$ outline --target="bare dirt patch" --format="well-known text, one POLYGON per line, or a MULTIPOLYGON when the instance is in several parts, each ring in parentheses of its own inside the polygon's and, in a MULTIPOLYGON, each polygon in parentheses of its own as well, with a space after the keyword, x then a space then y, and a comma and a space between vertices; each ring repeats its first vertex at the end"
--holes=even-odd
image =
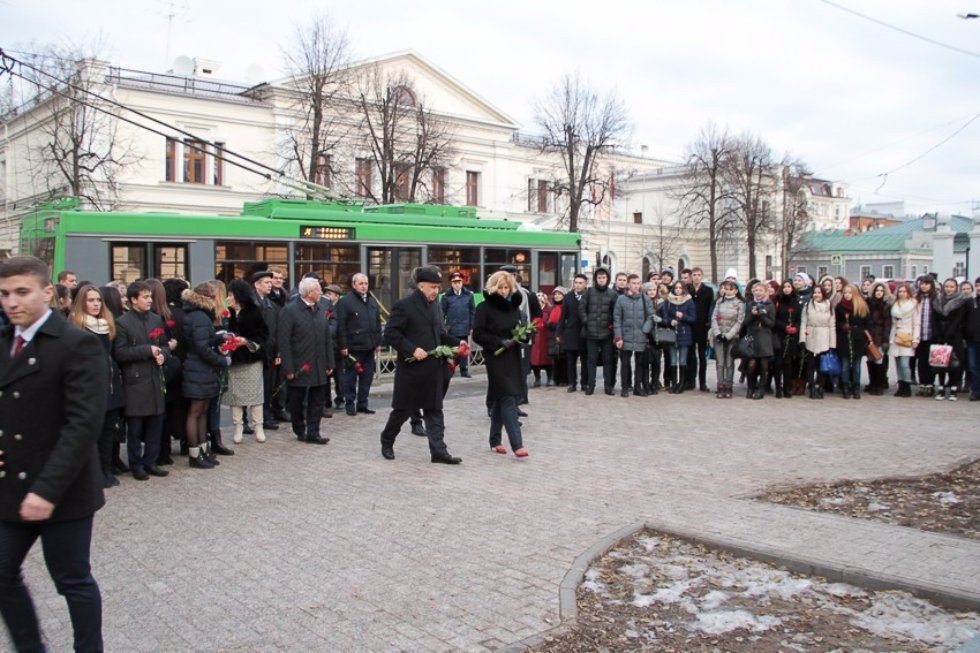
POLYGON ((950 612, 902 591, 870 592, 853 586, 797 574, 700 545, 646 530, 624 541, 593 563, 577 591, 578 619, 572 631, 548 639, 532 650, 542 653, 570 653, 601 651, 720 651, 773 653, 795 651, 888 651, 933 652, 953 650, 980 632, 980 614, 950 612))
POLYGON ((879 521, 974 539, 980 539, 980 460, 976 460, 948 472, 938 473, 911 479, 884 479, 869 481, 850 481, 809 485, 771 491, 757 498, 767 501, 819 511, 833 512, 847 516, 879 521))

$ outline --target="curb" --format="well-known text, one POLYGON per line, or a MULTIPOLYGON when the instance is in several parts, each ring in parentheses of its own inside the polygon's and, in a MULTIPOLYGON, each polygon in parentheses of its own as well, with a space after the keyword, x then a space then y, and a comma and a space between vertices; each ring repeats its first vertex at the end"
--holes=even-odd
MULTIPOLYGON (((743 557, 777 565, 801 574, 822 576, 833 582, 842 582, 870 590, 902 590, 954 610, 980 611, 980 595, 948 590, 929 583, 918 583, 899 577, 850 566, 834 565, 774 548, 761 547, 717 536, 709 536, 690 530, 666 526, 655 521, 647 521, 630 524, 600 539, 575 559, 559 586, 559 625, 498 649, 499 653, 521 653, 544 642, 546 638, 564 634, 575 626, 577 619, 576 591, 591 563, 625 539, 644 529, 648 529, 731 553, 743 557)), ((980 653, 980 635, 959 649, 962 653, 980 653)))

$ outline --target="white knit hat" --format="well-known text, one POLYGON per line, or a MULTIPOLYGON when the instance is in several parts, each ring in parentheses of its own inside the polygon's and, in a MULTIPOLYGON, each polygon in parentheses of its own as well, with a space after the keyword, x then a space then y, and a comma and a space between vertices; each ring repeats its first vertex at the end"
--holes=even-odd
POLYGON ((729 279, 729 278, 737 281, 737 271, 734 267, 728 269, 725 274, 725 279, 729 279))

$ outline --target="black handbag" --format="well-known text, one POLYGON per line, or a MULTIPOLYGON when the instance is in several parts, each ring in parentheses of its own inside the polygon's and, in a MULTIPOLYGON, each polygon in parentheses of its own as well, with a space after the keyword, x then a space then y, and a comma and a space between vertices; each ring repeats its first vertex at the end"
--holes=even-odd
POLYGON ((676 332, 672 329, 664 327, 657 327, 654 331, 654 339, 657 346, 672 346, 676 344, 677 340, 676 332))
POLYGON ((752 357, 752 351, 754 347, 754 337, 749 334, 738 339, 732 349, 732 356, 736 359, 746 359, 752 357))

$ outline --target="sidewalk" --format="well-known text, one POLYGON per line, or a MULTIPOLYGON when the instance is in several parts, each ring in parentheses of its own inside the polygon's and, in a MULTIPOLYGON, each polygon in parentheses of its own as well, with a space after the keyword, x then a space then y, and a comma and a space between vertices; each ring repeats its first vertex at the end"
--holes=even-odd
MULTIPOLYGON (((170 477, 138 484, 130 478, 108 492, 108 506, 98 514, 92 563, 104 594, 106 649, 114 651, 203 650, 486 651, 506 646, 559 624, 559 585, 578 555, 611 533, 638 522, 769 550, 816 557, 831 565, 976 595, 980 584, 980 542, 788 508, 747 499, 768 485, 924 473, 949 468, 980 453, 977 405, 867 397, 861 401, 718 400, 706 393, 628 399, 567 393, 564 388, 534 388, 524 425, 528 460, 488 453, 483 377, 453 381, 446 407, 448 446, 465 461, 459 468, 430 464, 424 439, 411 436, 405 427, 395 446, 397 461, 382 460, 377 439, 386 417, 388 383, 380 384, 375 416, 338 414, 323 423, 331 444, 319 448, 295 442, 283 427, 264 444, 246 442, 215 471, 190 470, 179 459, 170 477)), ((36 547, 25 570, 52 650, 70 649, 70 628, 63 600, 53 591, 36 547)))

